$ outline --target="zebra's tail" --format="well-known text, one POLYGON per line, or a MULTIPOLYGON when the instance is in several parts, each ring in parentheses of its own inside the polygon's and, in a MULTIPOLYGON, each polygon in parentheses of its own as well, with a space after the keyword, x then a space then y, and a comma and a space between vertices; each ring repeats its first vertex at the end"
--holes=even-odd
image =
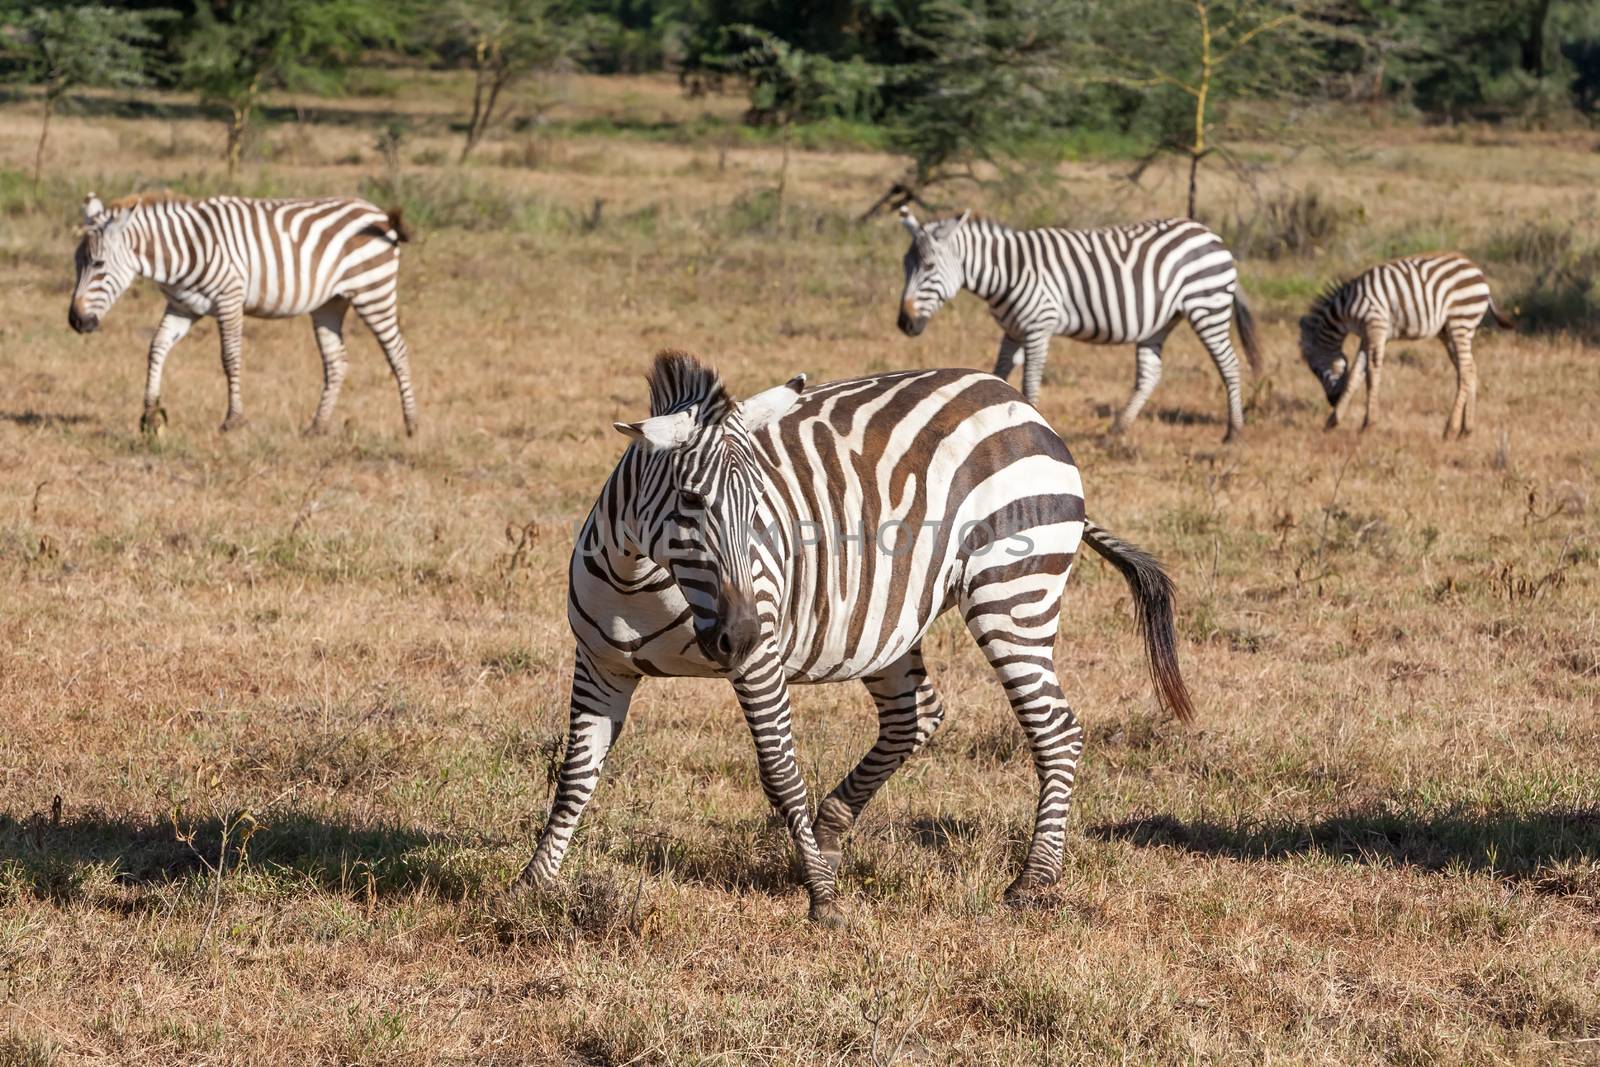
POLYGON ((1191 722, 1194 715, 1193 705, 1179 669, 1172 605, 1173 583, 1155 558, 1134 545, 1118 539, 1086 518, 1083 540, 1121 573, 1129 585, 1135 604, 1137 626, 1143 638, 1151 678, 1163 707, 1185 724, 1191 722))
POLYGON ((391 228, 396 235, 398 242, 403 243, 413 241, 413 231, 403 218, 403 209, 397 206, 386 210, 387 219, 391 228))
POLYGON ((1241 291, 1236 291, 1234 295, 1233 312, 1235 321, 1239 331, 1241 342, 1253 374, 1257 375, 1261 374, 1261 354, 1259 337, 1253 315, 1250 311, 1241 291))
POLYGON ((1488 310, 1500 327, 1506 329, 1514 329, 1516 324, 1515 319, 1501 311, 1490 296, 1488 300, 1488 310))

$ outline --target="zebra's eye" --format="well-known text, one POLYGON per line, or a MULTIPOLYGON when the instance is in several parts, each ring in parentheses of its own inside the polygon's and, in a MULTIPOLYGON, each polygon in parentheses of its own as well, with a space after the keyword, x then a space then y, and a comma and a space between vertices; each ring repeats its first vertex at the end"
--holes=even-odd
POLYGON ((680 493, 681 502, 686 507, 695 510, 703 510, 706 505, 705 497, 697 491, 689 489, 682 489, 680 493))
POLYGON ((94 269, 103 269, 106 265, 104 259, 91 260, 90 266, 94 269))

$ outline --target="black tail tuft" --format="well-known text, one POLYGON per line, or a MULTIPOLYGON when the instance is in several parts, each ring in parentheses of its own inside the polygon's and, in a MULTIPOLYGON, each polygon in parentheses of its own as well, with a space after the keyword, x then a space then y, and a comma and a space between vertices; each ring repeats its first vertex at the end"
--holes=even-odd
POLYGON ((1179 669, 1172 605, 1174 585, 1157 560, 1134 545, 1114 537, 1086 519, 1083 540, 1122 573, 1133 595, 1138 628, 1144 640, 1150 674, 1162 706, 1184 723, 1192 722, 1194 715, 1193 705, 1179 669))
POLYGON ((1254 318, 1245 301, 1241 290, 1234 293, 1234 316, 1240 335, 1240 339, 1253 374, 1257 375, 1261 374, 1261 354, 1259 337, 1254 318))
POLYGON ((1488 310, 1500 327, 1506 329, 1514 329, 1516 325, 1515 319, 1501 311, 1490 296, 1488 304, 1488 310))
POLYGON ((396 234, 398 242, 405 243, 413 241, 413 231, 403 218, 403 209, 397 205, 386 212, 388 221, 390 226, 396 234))

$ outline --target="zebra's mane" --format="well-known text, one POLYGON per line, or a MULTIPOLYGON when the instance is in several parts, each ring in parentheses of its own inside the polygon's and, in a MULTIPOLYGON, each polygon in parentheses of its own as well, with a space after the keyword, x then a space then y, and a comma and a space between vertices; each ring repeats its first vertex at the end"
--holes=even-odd
POLYGON ((111 201, 106 207, 113 212, 132 209, 149 204, 164 203, 190 203, 191 197, 167 188, 163 189, 130 194, 111 201))
POLYGON ((1335 301, 1350 283, 1351 279, 1339 279, 1326 283, 1318 296, 1314 298, 1308 313, 1310 317, 1324 317, 1331 311, 1335 301))
POLYGON ((703 425, 719 424, 733 407, 733 402, 716 371, 700 362, 694 355, 678 350, 662 350, 657 354, 648 378, 651 398, 650 415, 654 417, 698 406, 698 422, 703 425))

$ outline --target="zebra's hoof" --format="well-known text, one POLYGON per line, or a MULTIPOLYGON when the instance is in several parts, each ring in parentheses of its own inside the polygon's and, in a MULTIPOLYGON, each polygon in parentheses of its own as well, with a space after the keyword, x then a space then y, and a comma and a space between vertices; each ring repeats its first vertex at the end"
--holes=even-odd
POLYGON ((221 432, 227 433, 239 430, 243 428, 247 425, 246 417, 242 414, 229 414, 224 420, 220 427, 221 432))
POLYGON ((1224 436, 1222 444, 1234 444, 1243 442, 1244 434, 1242 429, 1230 427, 1224 436))
POLYGON ((318 420, 313 420, 306 428, 303 432, 303 436, 310 437, 317 437, 327 435, 329 428, 326 422, 318 420))
POLYGON ((140 430, 142 434, 159 438, 163 434, 168 422, 168 418, 164 407, 157 406, 152 408, 147 408, 143 413, 140 420, 140 430))
POLYGON ((843 930, 848 928, 849 924, 848 916, 842 907, 835 900, 819 904, 814 902, 811 906, 809 914, 810 921, 824 929, 831 930, 843 930))
POLYGON ((1025 872, 1013 882, 1004 893, 1004 901, 1008 906, 1019 909, 1038 908, 1048 903, 1048 894, 1053 882, 1025 872))

